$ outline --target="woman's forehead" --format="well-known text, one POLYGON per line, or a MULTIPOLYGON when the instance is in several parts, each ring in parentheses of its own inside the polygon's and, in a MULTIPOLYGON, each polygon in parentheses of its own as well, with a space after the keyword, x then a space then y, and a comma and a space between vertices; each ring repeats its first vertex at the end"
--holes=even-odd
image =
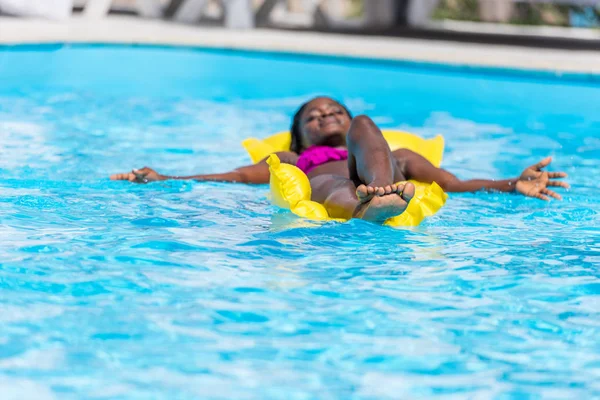
POLYGON ((310 112, 323 106, 332 106, 341 107, 341 104, 330 98, 324 97, 322 98, 318 98, 311 101, 307 104, 306 108, 304 113, 310 113, 310 112))

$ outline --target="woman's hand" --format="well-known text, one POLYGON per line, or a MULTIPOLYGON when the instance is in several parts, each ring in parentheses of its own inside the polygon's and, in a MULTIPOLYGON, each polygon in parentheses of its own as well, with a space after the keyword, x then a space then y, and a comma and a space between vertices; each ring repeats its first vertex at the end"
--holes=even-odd
POLYGON ((560 195, 552 190, 548 189, 548 187, 558 187, 569 188, 570 186, 566 182, 553 180, 554 179, 563 178, 567 177, 567 174, 563 172, 551 172, 543 171, 541 170, 551 164, 552 158, 548 157, 538 163, 525 169, 516 182, 516 191, 526 196, 548 201, 550 196, 559 200, 563 199, 560 195))
POLYGON ((150 182, 167 180, 167 177, 158 173, 152 169, 147 167, 137 170, 135 169, 128 173, 122 173, 111 175, 110 178, 112 180, 126 180, 131 182, 140 183, 148 183, 150 182))

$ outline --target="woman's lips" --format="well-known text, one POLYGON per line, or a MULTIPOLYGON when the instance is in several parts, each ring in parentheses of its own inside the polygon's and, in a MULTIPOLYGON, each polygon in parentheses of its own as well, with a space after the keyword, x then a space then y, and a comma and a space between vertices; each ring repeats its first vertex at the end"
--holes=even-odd
POLYGON ((338 119, 325 119, 321 125, 321 127, 326 127, 330 125, 340 125, 339 121, 336 120, 338 119))

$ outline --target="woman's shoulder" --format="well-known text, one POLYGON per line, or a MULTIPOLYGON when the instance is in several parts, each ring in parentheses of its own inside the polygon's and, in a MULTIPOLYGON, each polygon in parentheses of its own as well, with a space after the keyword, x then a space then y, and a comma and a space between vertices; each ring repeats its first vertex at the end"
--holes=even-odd
POLYGON ((290 164, 292 165, 296 165, 298 160, 299 156, 297 153, 290 151, 282 151, 284 152, 279 152, 275 153, 279 158, 282 163, 290 164))

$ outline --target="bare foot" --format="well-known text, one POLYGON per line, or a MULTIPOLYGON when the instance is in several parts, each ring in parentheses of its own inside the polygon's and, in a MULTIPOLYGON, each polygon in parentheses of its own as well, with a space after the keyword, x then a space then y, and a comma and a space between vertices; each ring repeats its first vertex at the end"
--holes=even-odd
POLYGON ((363 204, 368 202, 375 196, 380 196, 381 194, 379 192, 378 188, 362 184, 357 187, 356 192, 357 197, 359 201, 363 204))
POLYGON ((366 203, 370 201, 373 197, 378 196, 382 196, 391 194, 398 193, 398 188, 399 186, 395 184, 383 186, 379 186, 367 185, 362 184, 357 187, 356 193, 358 200, 362 203, 366 203))
MULTIPOLYGON (((371 194, 370 199, 365 201, 357 208, 354 217, 368 221, 378 223, 382 223, 390 218, 401 214, 407 208, 410 201, 414 196, 415 192, 415 186, 411 183, 407 183, 403 185, 391 185, 396 189, 393 193, 381 195, 371 194)), ((369 191, 366 185, 368 195, 362 198, 369 196, 369 191)), ((358 197, 360 186, 357 190, 358 197)), ((361 197, 358 198, 362 201, 361 197)))

